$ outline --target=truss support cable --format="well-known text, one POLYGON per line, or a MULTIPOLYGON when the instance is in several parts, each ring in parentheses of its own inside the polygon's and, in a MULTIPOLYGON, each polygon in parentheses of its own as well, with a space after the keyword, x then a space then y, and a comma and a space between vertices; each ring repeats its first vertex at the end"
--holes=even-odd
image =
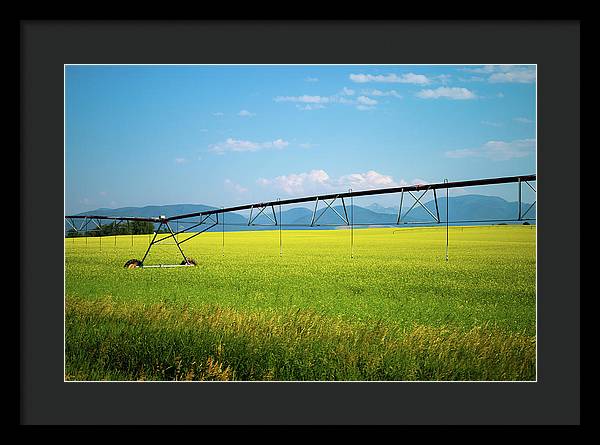
POLYGON ((188 260, 180 246, 180 244, 177 240, 175 233, 172 230, 168 222, 165 222, 166 225, 171 235, 175 241, 175 243, 177 246, 184 259, 184 260, 186 264, 188 260))
MULTIPOLYGON (((146 258, 157 236, 159 231, 163 224, 162 221, 159 225, 159 226, 154 234, 152 241, 150 241, 147 249, 141 261, 142 265, 146 258)), ((150 239, 150 235, 152 234, 149 234, 149 241, 150 239)))
MULTIPOLYGON (((450 189, 446 188, 446 256, 445 258, 447 262, 449 258, 448 254, 449 248, 449 216, 448 218, 449 212, 449 190, 450 189)), ((447 185, 448 181, 447 179, 446 179, 444 181, 447 185)))
MULTIPOLYGON (((351 259, 353 259, 354 241, 353 231, 354 223, 354 219, 353 215, 354 215, 353 195, 351 195, 351 259)), ((352 189, 349 189, 349 192, 352 193, 352 189)))
POLYGON ((521 208, 522 204, 521 199, 522 199, 522 195, 521 178, 519 178, 518 181, 518 220, 521 220, 522 214, 521 215, 522 210, 521 208))
POLYGON ((435 204, 436 210, 437 222, 440 223, 439 209, 438 204, 437 196, 436 191, 437 190, 433 189, 435 204))

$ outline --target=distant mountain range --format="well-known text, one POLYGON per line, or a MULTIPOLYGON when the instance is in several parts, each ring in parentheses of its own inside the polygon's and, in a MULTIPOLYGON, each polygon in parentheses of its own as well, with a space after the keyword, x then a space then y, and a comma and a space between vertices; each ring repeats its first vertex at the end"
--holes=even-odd
MULTIPOLYGON (((480 221, 491 220, 515 220, 518 215, 518 202, 509 202, 499 197, 473 194, 453 197, 449 197, 449 221, 470 221, 464 224, 476 224, 480 221)), ((127 207, 114 209, 102 208, 78 214, 79 215, 102 215, 119 217, 130 216, 147 217, 170 216, 218 209, 210 206, 197 204, 178 204, 161 206, 127 207)), ((355 225, 363 226, 394 225, 397 219, 398 208, 385 207, 375 203, 364 207, 346 205, 346 209, 349 219, 353 216, 355 225)), ((271 224, 271 226, 248 226, 248 218, 241 214, 233 212, 225 214, 225 231, 256 230, 273 230, 272 222, 263 214, 255 220, 253 224, 271 224)), ((281 220, 283 224, 298 225, 309 225, 312 219, 313 210, 303 207, 294 207, 281 211, 281 220)), ((413 201, 411 200, 409 206, 403 206, 402 215, 402 222, 413 223, 435 222, 431 216, 418 204, 405 216, 413 201)), ((329 229, 345 225, 344 221, 331 209, 327 209, 316 223, 323 225, 315 229, 329 229)), ((446 198, 438 198, 438 207, 437 212, 434 199, 423 204, 436 216, 439 210, 440 219, 444 222, 446 218, 446 198)), ((527 213, 526 218, 536 218, 536 205, 527 213)), ((344 208, 339 205, 333 207, 340 215, 344 216, 344 208)), ((522 203, 522 213, 529 209, 530 203, 522 203)), ((283 229, 305 229, 308 227, 292 226, 283 229)), ((325 206, 320 204, 317 215, 321 215, 325 206)), ((272 211, 269 207, 262 213, 268 213, 272 218, 272 211)), ((210 231, 220 231, 223 227, 217 226, 210 231)), ((178 223, 172 222, 172 229, 176 229, 178 223)), ((276 216, 279 221, 279 209, 276 208, 276 216)), ((178 229, 185 227, 181 222, 178 229)), ((223 222, 219 215, 219 223, 223 222)))

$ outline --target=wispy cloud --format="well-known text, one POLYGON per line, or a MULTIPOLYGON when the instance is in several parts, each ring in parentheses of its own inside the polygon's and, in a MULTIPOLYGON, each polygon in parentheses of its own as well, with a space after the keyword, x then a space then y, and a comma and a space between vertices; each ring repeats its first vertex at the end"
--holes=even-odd
POLYGON ((229 179, 225 179, 224 182, 225 186, 230 189, 238 193, 244 193, 248 192, 248 189, 234 182, 229 179))
POLYGON ((301 110, 313 110, 322 109, 331 104, 341 104, 350 105, 358 103, 351 96, 355 94, 354 90, 345 87, 340 93, 328 96, 312 95, 288 96, 278 96, 274 98, 274 101, 279 102, 289 102, 296 103, 296 107, 301 110))
POLYGON ((306 77, 304 80, 307 82, 318 82, 319 80, 318 78, 310 77, 306 77))
POLYGON ((373 90, 363 90, 360 92, 364 95, 367 95, 379 97, 383 97, 390 96, 398 98, 402 98, 402 96, 395 90, 390 90, 384 91, 376 89, 371 89, 373 90))
POLYGON ((311 170, 310 172, 298 173, 299 174, 294 173, 287 175, 278 176, 273 179, 259 178, 257 181, 258 184, 264 186, 271 186, 278 190, 281 190, 291 195, 303 194, 304 193, 315 192, 317 193, 328 188, 330 179, 328 174, 323 170, 311 170))
POLYGON ((360 96, 357 98, 357 102, 360 104, 370 106, 376 105, 378 102, 377 100, 370 98, 366 96, 360 96))
POLYGON ((332 104, 355 105, 357 109, 362 111, 374 109, 379 101, 368 96, 375 96, 379 97, 390 96, 401 98, 402 96, 398 94, 396 90, 392 90, 384 91, 376 89, 368 90, 363 90, 359 96, 355 98, 356 90, 344 86, 340 92, 329 96, 315 95, 283 96, 276 96, 273 100, 276 102, 288 102, 295 103, 297 108, 301 110, 313 110, 322 109, 332 104))
POLYGON ((479 148, 471 148, 446 151, 446 156, 450 158, 457 158, 478 157, 487 158, 496 161, 503 161, 518 158, 526 157, 535 152, 535 139, 521 139, 512 141, 489 141, 479 148))
POLYGON ((500 70, 506 70, 512 65, 480 65, 482 66, 468 67, 463 67, 457 69, 460 71, 479 74, 488 74, 493 73, 500 70))
POLYGON ((536 79, 536 75, 534 70, 516 70, 514 71, 504 72, 492 74, 488 79, 490 83, 533 83, 536 79))
POLYGON ((274 101, 279 102, 295 102, 315 104, 325 104, 330 102, 330 98, 326 96, 319 96, 304 95, 300 96, 278 96, 274 98, 274 101))
POLYGON ((282 149, 288 146, 290 143, 282 139, 277 139, 273 141, 261 142, 256 142, 231 138, 229 138, 224 141, 216 144, 209 145, 209 151, 219 154, 223 154, 226 152, 255 152, 264 149, 282 149))
POLYGON ((452 77, 450 74, 442 74, 433 77, 432 80, 440 83, 445 84, 449 83, 452 77))
POLYGON ((462 68, 462 71, 473 73, 487 75, 487 81, 491 83, 533 83, 536 79, 536 73, 535 66, 527 65, 484 65, 486 66, 462 68))
MULTIPOLYGON (((357 190, 364 190, 400 186, 410 184, 403 180, 397 181, 391 176, 372 170, 366 172, 346 174, 336 178, 332 177, 323 169, 314 169, 308 172, 296 173, 278 176, 272 179, 260 178, 255 182, 261 186, 270 187, 278 191, 282 191, 290 195, 295 196, 305 194, 332 193, 346 190, 350 188, 357 190)), ((416 179, 413 183, 423 183, 423 181, 416 179)))
POLYGON ((349 77, 353 82, 360 83, 376 82, 377 83, 396 83, 421 84, 427 84, 431 81, 424 75, 409 73, 398 75, 393 73, 385 75, 361 74, 350 74, 349 77))
POLYGON ((481 121, 481 124, 484 125, 495 127, 502 127, 504 124, 500 122, 498 122, 483 120, 485 121, 481 121))
POLYGON ((516 122, 524 124, 529 124, 533 123, 533 120, 529 119, 525 117, 517 117, 513 119, 516 122))
POLYGON ((370 98, 366 96, 359 96, 357 99, 357 106, 356 108, 361 111, 365 111, 374 109, 378 102, 377 100, 370 98))
POLYGON ((325 106, 321 104, 309 104, 303 105, 297 104, 296 107, 301 110, 314 110, 321 109, 325 108, 325 106))
POLYGON ((178 157, 174 159, 175 164, 180 165, 187 163, 187 159, 182 157, 178 157))
POLYGON ((215 112, 211 114, 214 114, 212 115, 216 117, 220 117, 224 116, 224 113, 223 112, 215 112))
POLYGON ((362 189, 381 188, 398 186, 398 183, 390 176, 381 174, 373 170, 371 170, 364 173, 355 173, 341 176, 337 181, 340 186, 349 187, 355 189, 362 189))
POLYGON ((473 92, 465 88, 457 87, 440 87, 436 89, 425 89, 418 92, 416 96, 423 99, 435 99, 444 98, 454 100, 463 100, 476 99, 477 97, 473 92))
POLYGON ((471 76, 467 77, 460 77, 457 79, 461 82, 485 82, 486 80, 486 78, 479 76, 471 76))
POLYGON ((251 113, 250 111, 244 109, 237 113, 238 116, 245 117, 251 117, 256 115, 255 113, 251 113))

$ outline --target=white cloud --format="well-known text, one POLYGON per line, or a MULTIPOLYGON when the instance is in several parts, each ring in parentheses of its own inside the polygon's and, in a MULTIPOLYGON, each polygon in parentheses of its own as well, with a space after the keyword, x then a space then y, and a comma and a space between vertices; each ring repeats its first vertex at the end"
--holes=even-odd
POLYGON ((301 110, 316 110, 325 108, 325 104, 331 104, 335 103, 342 104, 354 104, 355 101, 347 97, 356 93, 355 91, 347 88, 344 88, 341 93, 329 96, 310 95, 292 96, 278 96, 274 98, 274 101, 279 102, 289 102, 296 103, 296 107, 301 110))
POLYGON ((213 113, 213 116, 217 117, 221 117, 224 116, 224 113, 222 112, 217 112, 213 113))
POLYGON ((301 95, 303 96, 278 96, 273 99, 277 102, 295 102, 315 104, 320 104, 329 103, 330 99, 329 97, 319 96, 301 95))
POLYGON ((233 190, 238 193, 244 193, 248 192, 248 189, 234 182, 229 179, 224 179, 224 183, 226 187, 233 190))
POLYGON ((330 99, 332 103, 349 104, 353 104, 356 102, 352 99, 350 99, 346 97, 340 96, 331 96, 330 99))
POLYGON ((367 110, 373 110, 378 101, 368 96, 370 95, 379 97, 390 96, 401 98, 402 96, 398 94, 396 90, 383 91, 378 89, 368 90, 364 90, 358 98, 352 97, 357 94, 355 90, 350 88, 344 87, 339 93, 328 96, 314 95, 286 96, 278 96, 273 99, 277 102, 290 102, 295 103, 297 108, 301 110, 313 110, 322 109, 329 105, 334 104, 355 105, 357 109, 362 111, 367 110))
POLYGON ((493 83, 531 83, 535 82, 536 76, 535 66, 529 65, 485 65, 485 66, 474 68, 463 68, 462 71, 480 74, 490 75, 487 78, 488 82, 493 83))
POLYGON ((354 82, 359 83, 377 82, 382 83, 399 83, 422 84, 427 84, 431 81, 426 76, 412 73, 407 73, 399 76, 396 74, 379 75, 365 74, 350 74, 349 78, 354 82))
POLYGON ((448 74, 442 74, 440 75, 434 76, 433 80, 434 79, 439 82, 445 84, 449 82, 452 76, 448 74))
POLYGON ((430 89, 421 90, 417 94, 416 92, 416 96, 423 99, 432 99, 445 98, 453 100, 461 100, 474 99, 478 97, 471 91, 465 88, 455 87, 440 87, 434 90, 430 89))
POLYGON ((415 179, 413 179, 410 184, 406 183, 400 184, 403 185, 423 185, 428 183, 429 182, 423 179, 417 178, 415 179))
POLYGON ((496 122, 484 120, 485 121, 481 121, 481 124, 494 127, 502 127, 503 125, 504 124, 500 122, 496 122))
POLYGON ((252 113, 247 110, 241 110, 238 114, 238 116, 245 117, 251 117, 257 115, 254 113, 252 113))
POLYGON ((308 172, 298 173, 294 173, 287 175, 278 176, 272 179, 260 178, 255 182, 262 186, 268 186, 294 196, 309 194, 332 193, 345 191, 349 188, 356 190, 361 190, 392 187, 409 184, 405 181, 396 181, 390 176, 379 173, 373 170, 362 173, 354 173, 340 176, 339 178, 332 178, 323 169, 315 169, 308 172))
POLYGON ((457 79, 461 82, 483 82, 487 80, 483 77, 479 76, 471 76, 469 77, 460 77, 457 79))
POLYGON ((379 102, 366 96, 360 96, 357 98, 357 102, 362 105, 371 106, 375 105, 379 102))
POLYGON ((402 97, 396 90, 392 90, 384 91, 376 89, 372 89, 374 90, 364 90, 360 93, 367 95, 379 97, 392 96, 400 99, 402 97))
POLYGON ((291 195, 297 195, 307 193, 319 193, 329 188, 329 175, 323 170, 312 170, 308 172, 296 174, 292 173, 293 174, 279 176, 273 179, 258 178, 257 183, 264 186, 272 186, 277 189, 285 192, 291 195))
POLYGON ((533 120, 523 117, 517 117, 513 119, 516 122, 525 124, 529 124, 533 123, 533 120))
POLYGON ((505 72, 499 73, 495 73, 490 76, 488 80, 491 83, 533 83, 536 79, 536 75, 534 70, 517 70, 515 71, 505 72))
POLYGON ((101 191, 100 193, 99 191, 99 195, 103 197, 105 197, 109 194, 105 191, 101 191))
POLYGON ((321 109, 325 108, 325 106, 320 104, 309 104, 303 105, 297 104, 296 107, 301 110, 312 110, 321 109))
POLYGON ((258 185, 265 186, 272 184, 271 183, 273 182, 269 180, 264 178, 260 178, 256 181, 258 185))
POLYGON ((304 79, 307 82, 318 82, 319 80, 318 78, 308 77, 304 79))
POLYGON ((512 65, 485 65, 483 66, 479 66, 475 68, 470 67, 464 68, 459 68, 460 71, 482 74, 488 74, 499 71, 509 70, 512 65))
POLYGON ((282 149, 289 145, 289 142, 285 141, 281 139, 278 139, 270 143, 267 143, 266 147, 270 147, 271 146, 278 149, 282 149))
POLYGON ((175 158, 175 160, 174 160, 177 165, 179 165, 183 164, 187 162, 187 160, 186 158, 178 157, 179 158, 175 158))
POLYGON ((535 139, 521 139, 508 142, 504 141, 487 141, 482 147, 471 149, 462 149, 447 151, 445 156, 452 158, 481 157, 497 161, 511 160, 509 159, 526 157, 535 152, 535 139))
POLYGON ((398 185, 391 176, 384 175, 372 170, 365 173, 355 173, 342 176, 338 179, 338 183, 343 186, 347 186, 356 189, 384 188, 389 187, 393 187, 398 185))
POLYGON ((272 148, 277 149, 282 149, 288 146, 290 143, 282 139, 266 142, 256 142, 229 138, 224 141, 209 146, 209 151, 214 152, 218 154, 222 154, 226 152, 255 152, 264 149, 272 148))

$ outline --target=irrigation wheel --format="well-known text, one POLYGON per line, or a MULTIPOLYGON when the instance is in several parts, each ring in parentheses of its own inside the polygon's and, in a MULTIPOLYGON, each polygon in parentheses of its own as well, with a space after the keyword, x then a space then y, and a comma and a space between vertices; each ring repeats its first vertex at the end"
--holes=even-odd
POLYGON ((139 267, 143 267, 142 262, 136 259, 130 259, 125 263, 124 268, 131 269, 137 268, 139 267))
POLYGON ((187 259, 182 261, 180 264, 181 265, 191 265, 196 266, 197 264, 196 260, 188 257, 187 259))

